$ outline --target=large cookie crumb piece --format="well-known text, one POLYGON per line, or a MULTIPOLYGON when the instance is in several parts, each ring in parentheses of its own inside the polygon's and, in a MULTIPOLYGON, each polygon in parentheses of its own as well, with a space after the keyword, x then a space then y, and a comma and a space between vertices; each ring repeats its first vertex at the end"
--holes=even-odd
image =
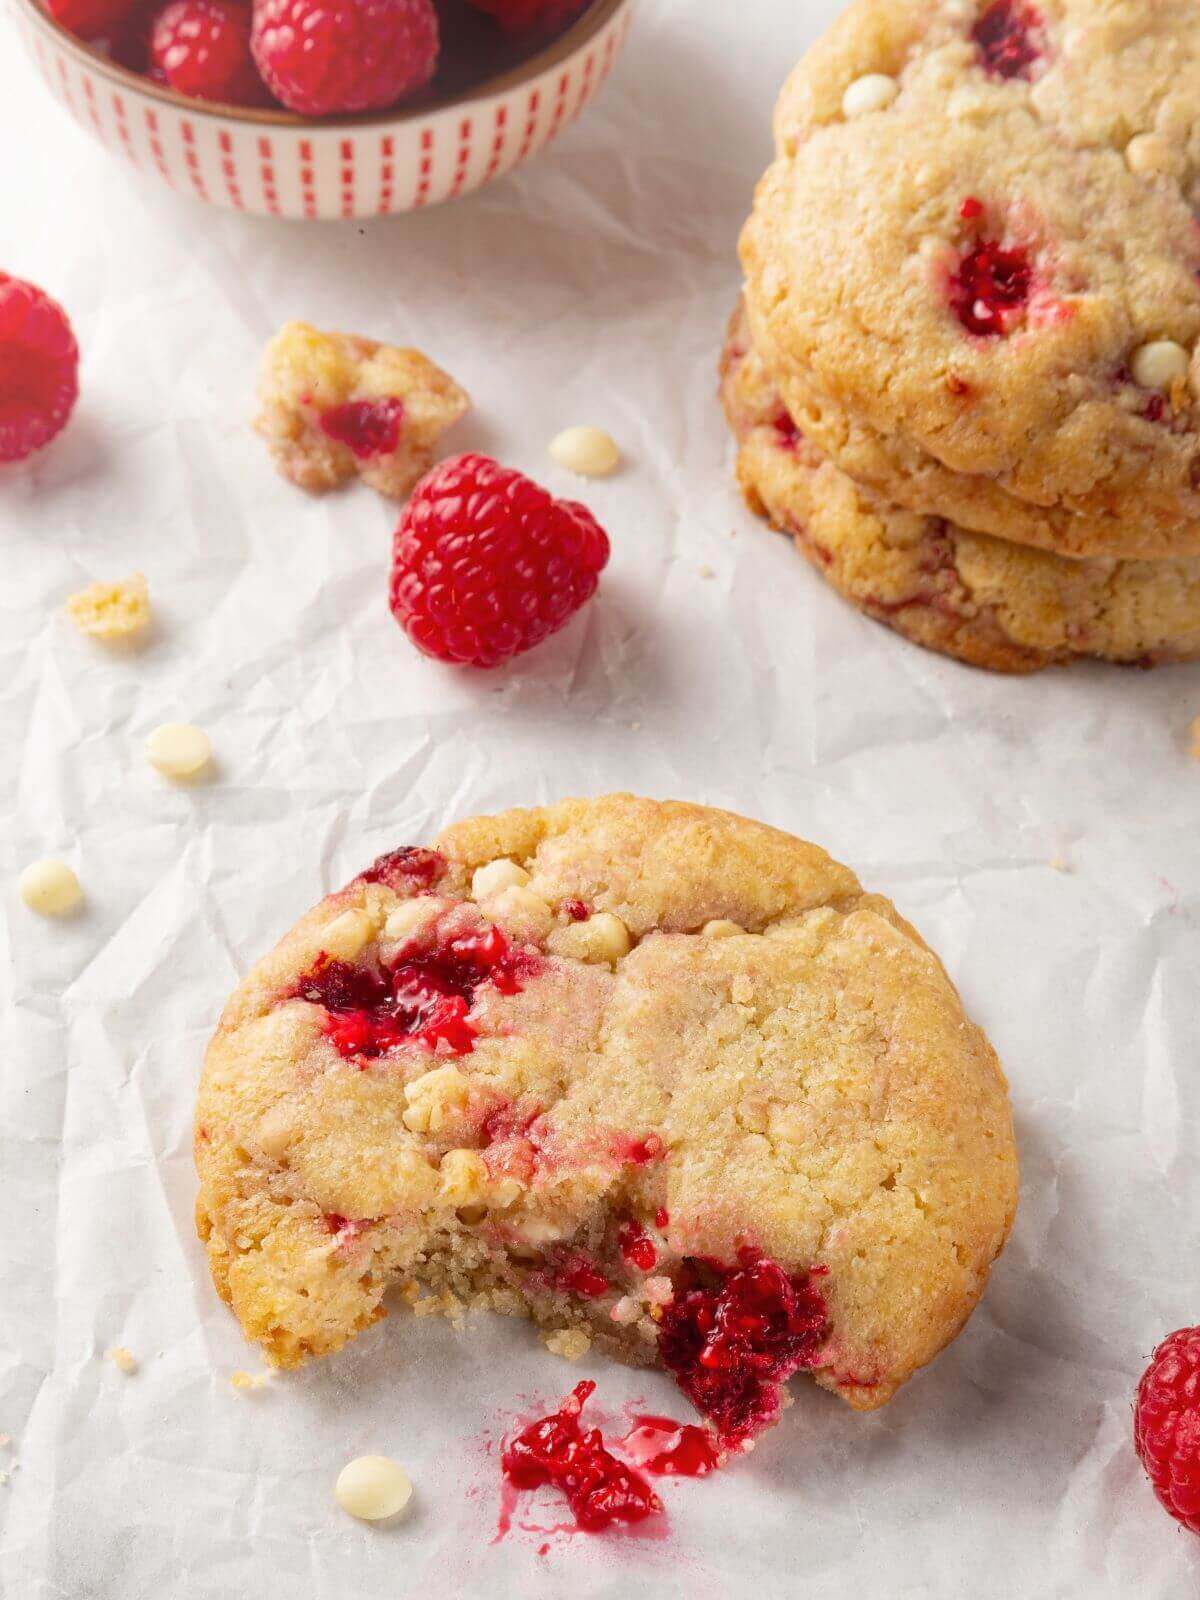
POLYGON ((417 350, 389 346, 358 336, 318 330, 300 321, 285 324, 265 350, 260 385, 260 410, 254 426, 267 441, 281 474, 310 492, 334 488, 357 476, 384 495, 402 499, 434 461, 438 440, 470 407, 469 397, 452 378, 417 350))

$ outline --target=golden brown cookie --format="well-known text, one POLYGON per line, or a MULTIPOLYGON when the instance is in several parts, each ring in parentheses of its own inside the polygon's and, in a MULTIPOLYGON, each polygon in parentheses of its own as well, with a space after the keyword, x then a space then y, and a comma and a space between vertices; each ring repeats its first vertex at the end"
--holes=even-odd
POLYGON ((993 535, 1072 556, 1186 557, 1200 552, 1200 235, 1195 222, 1200 153, 1194 107, 1200 94, 1200 2, 1180 0, 856 0, 794 72, 776 111, 778 157, 762 180, 742 246, 754 336, 804 434, 842 469, 890 502, 993 535))
POLYGON ((812 844, 724 812, 621 795, 469 820, 445 831, 432 850, 398 850, 319 904, 238 986, 208 1051, 197 1113, 198 1222, 219 1291, 277 1366, 334 1351, 382 1314, 385 1291, 452 1314, 473 1303, 532 1317, 579 1349, 593 1339, 623 1360, 666 1366, 731 1449, 776 1417, 784 1379, 802 1369, 860 1410, 878 1406, 961 1329, 1012 1223, 1018 1173, 1005 1080, 986 1038, 969 1022, 941 964, 891 906, 812 844))
POLYGON ((1072 560, 967 531, 939 519, 890 506, 838 469, 799 431, 751 340, 743 312, 732 320, 722 361, 722 400, 738 445, 738 477, 750 507, 788 535, 828 582, 861 610, 922 645, 977 666, 1020 674, 1087 655, 1144 666, 1200 658, 1200 558, 1171 561, 1072 560))

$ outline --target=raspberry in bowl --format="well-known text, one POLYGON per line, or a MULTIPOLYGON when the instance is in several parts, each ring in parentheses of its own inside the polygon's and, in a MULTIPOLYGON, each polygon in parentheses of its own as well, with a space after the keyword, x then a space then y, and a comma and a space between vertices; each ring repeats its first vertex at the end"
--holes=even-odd
POLYGON ((15 0, 17 26, 47 86, 85 128, 115 154, 180 191, 230 209, 301 220, 374 217, 414 210, 469 193, 533 156, 584 109, 605 82, 628 33, 631 0, 264 0, 91 0, 15 0), (308 48, 294 48, 300 32, 308 48))

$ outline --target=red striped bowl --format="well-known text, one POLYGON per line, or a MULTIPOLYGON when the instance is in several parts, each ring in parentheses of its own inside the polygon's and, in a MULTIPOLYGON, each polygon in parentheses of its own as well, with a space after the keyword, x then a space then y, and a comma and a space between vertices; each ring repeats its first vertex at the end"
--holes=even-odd
POLYGON ((232 209, 295 219, 365 218, 412 210, 466 194, 536 154, 594 98, 610 72, 630 27, 632 0, 598 0, 549 47, 511 72, 452 100, 427 102, 407 111, 307 122, 286 113, 225 108, 181 98, 99 56, 56 24, 34 0, 16 0, 15 17, 27 47, 48 87, 83 127, 139 170, 154 173, 175 189, 232 209))

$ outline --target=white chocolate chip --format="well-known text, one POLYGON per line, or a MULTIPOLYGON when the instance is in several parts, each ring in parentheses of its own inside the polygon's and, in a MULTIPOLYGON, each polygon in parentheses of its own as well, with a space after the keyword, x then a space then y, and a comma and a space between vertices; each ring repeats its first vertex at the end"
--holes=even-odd
POLYGON ((674 1294, 673 1286, 670 1279, 664 1276, 657 1276, 646 1279, 642 1286, 642 1292, 647 1303, 651 1305, 666 1305, 672 1301, 674 1294))
POLYGON ((375 935, 376 926, 372 919, 362 910, 352 909, 339 914, 324 930, 321 937, 322 949, 337 960, 350 961, 357 957, 375 935))
POLYGON ((126 1347, 120 1346, 109 1349, 106 1353, 106 1358, 120 1371, 126 1375, 133 1375, 138 1369, 138 1362, 136 1358, 126 1347))
POLYGON ((523 887, 530 882, 530 874, 513 861, 501 858, 476 869, 472 878, 471 892, 477 902, 497 895, 509 887, 523 887))
POLYGON ((556 929, 548 938, 547 943, 552 952, 562 957, 593 963, 613 963, 628 953, 633 946, 629 932, 622 920, 610 913, 601 912, 585 920, 556 929))
POLYGON ((48 858, 30 864, 22 871, 19 881, 19 892, 25 904, 40 915, 56 917, 68 914, 77 908, 83 899, 83 893, 76 875, 70 866, 58 859, 48 858))
POLYGON ((590 1350, 592 1341, 589 1335, 581 1329, 568 1329, 553 1332, 546 1336, 544 1342, 547 1349, 552 1353, 567 1361, 577 1361, 590 1350))
POLYGON ((886 109, 894 102, 899 93, 899 85, 894 78, 884 74, 867 74, 853 81, 845 91, 842 103, 843 116, 850 119, 886 109))
POLYGON ((715 919, 706 923, 701 930, 703 937, 721 939, 738 936, 745 934, 745 929, 733 921, 725 919, 715 919))
POLYGON ((621 1325, 630 1325, 638 1321, 641 1314, 641 1307, 638 1301, 627 1295, 621 1297, 614 1305, 610 1313, 611 1320, 621 1325))
POLYGON ((364 1521, 380 1521, 396 1516, 408 1506, 412 1495, 412 1484, 403 1469, 389 1458, 377 1455, 357 1457, 345 1465, 337 1477, 334 1493, 338 1505, 351 1516, 364 1521))
POLYGON ((1130 369, 1135 381, 1144 388, 1168 392, 1177 381, 1186 379, 1190 366, 1189 354, 1185 348, 1173 340, 1165 339, 1147 343, 1135 351, 1130 362, 1130 369))
POLYGON ((440 1165, 441 1179, 438 1197, 455 1208, 477 1203, 484 1199, 489 1175, 483 1158, 478 1151, 467 1149, 452 1149, 443 1156, 440 1165))
POLYGON ((1170 172, 1175 164, 1171 149, 1166 140, 1154 133, 1143 133, 1132 138, 1126 146, 1125 157, 1130 170, 1137 175, 1150 176, 1170 172))
POLYGON ((437 1134, 450 1122, 461 1117, 467 1108, 470 1098, 470 1085, 463 1073, 455 1065, 447 1065, 425 1073, 405 1086, 404 1091, 407 1107, 401 1119, 411 1132, 437 1134))
POLYGON ((563 430, 550 442, 549 453, 558 464, 579 475, 589 477, 610 475, 620 463, 620 451, 614 439, 603 430, 592 426, 575 426, 563 430))
POLYGON ((443 902, 435 897, 418 897, 404 902, 391 911, 386 920, 384 931, 389 939, 404 942, 419 936, 441 913, 443 902))
POLYGON ((187 723, 171 723, 158 726, 147 738, 145 748, 147 760, 163 775, 176 780, 194 777, 209 764, 212 752, 211 742, 202 729, 187 723))
POLYGON ((487 900, 485 906, 487 915, 517 937, 538 942, 544 940, 554 925, 554 915, 546 901, 529 889, 514 885, 487 900))
POLYGON ((285 1101, 270 1107, 260 1118, 256 1131, 256 1141, 260 1150, 271 1160, 278 1160, 288 1149, 295 1140, 299 1132, 293 1108, 285 1101))

